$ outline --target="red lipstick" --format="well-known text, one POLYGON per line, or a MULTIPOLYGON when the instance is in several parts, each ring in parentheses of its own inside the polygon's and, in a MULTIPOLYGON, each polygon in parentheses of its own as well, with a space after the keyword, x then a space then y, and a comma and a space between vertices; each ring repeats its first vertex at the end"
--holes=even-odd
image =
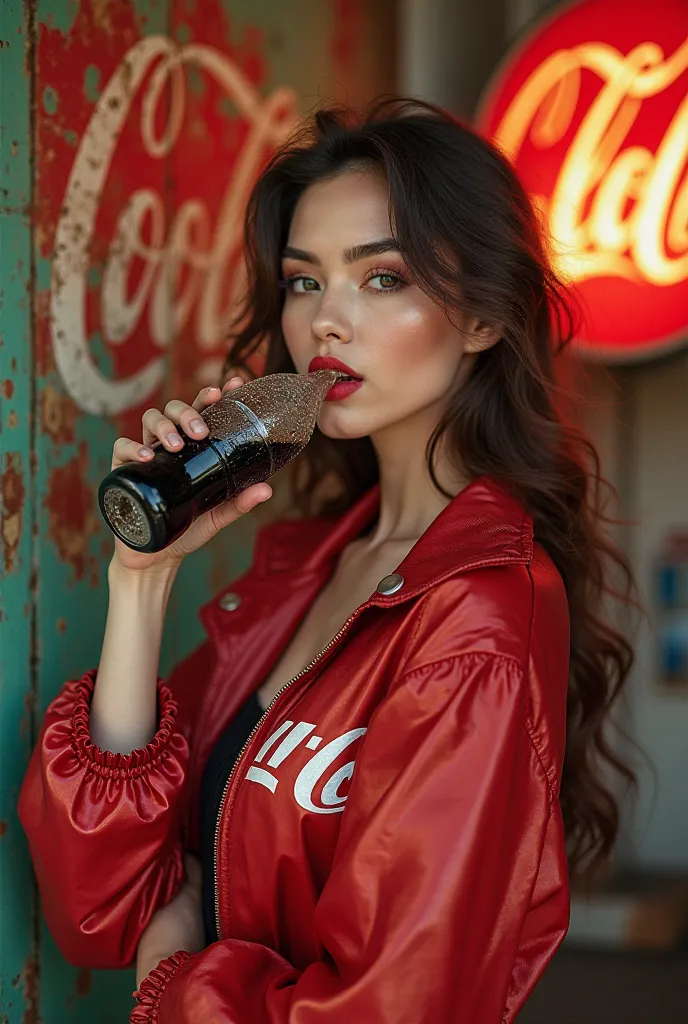
POLYGON ((325 397, 326 402, 338 401, 347 397, 352 393, 362 387, 363 380, 343 380, 333 385, 325 397))
POLYGON ((328 369, 337 370, 354 379, 350 380, 341 380, 334 384, 327 394, 325 400, 329 402, 343 400, 362 386, 363 379, 351 368, 338 359, 329 357, 315 357, 308 366, 309 373, 322 369, 328 369))
POLYGON ((328 356, 326 357, 316 357, 309 363, 308 372, 314 372, 321 369, 339 370, 344 374, 355 379, 357 381, 361 381, 362 377, 354 370, 335 357, 328 356))

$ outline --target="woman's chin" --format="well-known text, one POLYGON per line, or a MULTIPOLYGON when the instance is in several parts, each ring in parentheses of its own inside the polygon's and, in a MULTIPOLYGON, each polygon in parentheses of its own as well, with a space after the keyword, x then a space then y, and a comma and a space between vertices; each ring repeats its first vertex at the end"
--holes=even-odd
POLYGON ((347 423, 345 416, 340 415, 336 410, 322 409, 317 421, 317 426, 323 435, 334 440, 350 440, 368 436, 369 431, 352 420, 347 423))

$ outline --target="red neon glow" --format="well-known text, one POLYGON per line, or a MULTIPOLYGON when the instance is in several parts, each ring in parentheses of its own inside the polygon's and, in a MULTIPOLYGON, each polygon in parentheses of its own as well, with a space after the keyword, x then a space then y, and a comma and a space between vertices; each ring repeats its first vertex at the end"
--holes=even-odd
POLYGON ((551 237, 558 269, 580 298, 587 317, 577 342, 582 350, 613 358, 642 358, 681 343, 688 335, 688 7, 683 0, 582 0, 537 25, 510 54, 488 88, 479 113, 478 127, 508 154, 541 214, 551 237))

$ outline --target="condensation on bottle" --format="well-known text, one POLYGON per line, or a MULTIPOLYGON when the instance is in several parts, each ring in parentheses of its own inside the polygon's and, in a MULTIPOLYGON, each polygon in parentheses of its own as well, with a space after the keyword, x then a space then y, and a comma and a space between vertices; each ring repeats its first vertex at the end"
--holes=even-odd
POLYGON ((321 406, 328 392, 341 374, 332 370, 321 370, 308 374, 278 373, 255 379, 239 388, 224 393, 221 400, 200 413, 209 428, 209 436, 200 441, 185 438, 184 449, 174 453, 158 446, 154 459, 146 463, 131 462, 114 469, 102 482, 99 489, 99 502, 102 514, 112 531, 132 549, 149 552, 161 550, 180 536, 197 517, 253 484, 265 481, 299 454, 311 438, 321 406))

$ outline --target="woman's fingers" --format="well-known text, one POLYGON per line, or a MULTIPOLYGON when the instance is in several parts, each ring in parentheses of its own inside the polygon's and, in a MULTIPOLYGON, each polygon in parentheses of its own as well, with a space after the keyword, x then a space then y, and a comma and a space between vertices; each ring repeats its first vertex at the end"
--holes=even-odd
POLYGON ((210 540, 220 531, 272 496, 272 489, 268 482, 252 485, 241 492, 233 499, 225 502, 219 506, 210 509, 196 520, 185 534, 181 537, 168 549, 171 556, 182 558, 201 547, 210 540))
POLYGON ((123 437, 117 439, 113 447, 112 469, 124 463, 134 461, 145 462, 150 461, 153 457, 154 451, 140 442, 123 437))
POLYGON ((197 411, 201 411, 211 405, 218 401, 222 394, 220 387, 206 387, 200 391, 193 403, 193 408, 197 411))
POLYGON ((143 437, 143 446, 148 446, 157 441, 162 442, 165 448, 170 451, 179 451, 183 446, 183 440, 174 422, 158 410, 151 408, 146 411, 142 417, 143 437))
POLYGON ((235 375, 226 382, 221 389, 218 387, 208 387, 203 389, 198 395, 193 404, 194 409, 201 411, 218 401, 222 396, 225 391, 232 390, 242 386, 245 382, 240 376, 235 375))
POLYGON ((250 486, 238 494, 226 504, 233 509, 235 515, 244 515, 250 511, 257 505, 269 499, 272 495, 273 491, 271 485, 266 482, 255 484, 250 486))
POLYGON ((200 440, 208 434, 208 427, 195 408, 183 402, 176 400, 172 400, 165 406, 164 417, 181 427, 186 435, 196 440, 200 440))
POLYGON ((250 486, 238 494, 232 499, 209 511, 210 523, 213 532, 217 532, 249 512, 259 504, 269 499, 273 495, 272 487, 267 483, 261 483, 250 486))
POLYGON ((128 438, 119 438, 115 443, 113 450, 113 467, 129 461, 148 461, 154 457, 153 445, 160 443, 170 452, 183 450, 185 436, 197 440, 201 440, 208 436, 208 427, 199 413, 219 401, 224 392, 241 387, 245 380, 236 375, 226 382, 222 389, 218 387, 207 387, 200 392, 192 406, 177 399, 168 402, 163 412, 153 408, 147 410, 142 417, 143 441, 138 442, 128 438))

